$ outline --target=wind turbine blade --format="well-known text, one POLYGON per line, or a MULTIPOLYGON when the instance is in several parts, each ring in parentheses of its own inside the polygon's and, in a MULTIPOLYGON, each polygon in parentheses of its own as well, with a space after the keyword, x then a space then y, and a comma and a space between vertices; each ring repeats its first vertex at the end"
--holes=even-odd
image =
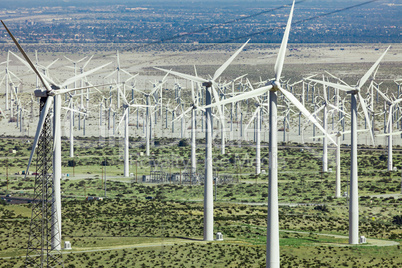
POLYGON ((52 62, 46 67, 44 68, 47 70, 60 59, 57 58, 56 60, 52 62))
POLYGON ((288 100, 292 102, 302 113, 305 117, 306 117, 319 128, 322 133, 326 135, 331 142, 336 145, 336 143, 328 134, 324 129, 314 117, 299 101, 293 94, 286 90, 281 87, 280 90, 285 96, 288 100))
POLYGON ((347 86, 350 86, 348 84, 339 78, 332 74, 327 71, 323 71, 335 79, 347 86))
POLYGON ((365 118, 366 118, 366 122, 370 131, 371 141, 372 139, 373 146, 375 145, 374 140, 373 134, 371 130, 371 121, 369 117, 366 105, 363 98, 360 93, 360 90, 358 93, 359 101, 363 110, 365 118))
POLYGON ((384 99, 386 101, 390 103, 391 103, 391 101, 384 93, 379 90, 379 88, 375 87, 374 87, 377 91, 384 99))
POLYGON ((27 55, 18 42, 9 30, 3 21, 1 19, 1 22, 12 39, 17 47, 24 57, 26 61, 29 65, 32 70, 36 73, 42 83, 42 84, 46 89, 47 91, 51 91, 50 85, 45 81, 41 75, 32 62, 27 55))
POLYGON ((385 136, 390 136, 402 134, 402 131, 398 131, 400 132, 387 133, 379 134, 375 135, 378 137, 385 136))
POLYGON ((38 124, 34 140, 32 147, 30 156, 26 172, 27 175, 29 170, 35 151, 36 147, 38 143, 39 137, 42 131, 45 120, 49 110, 51 106, 53 101, 53 97, 48 97, 44 106, 42 109, 38 123, 38 124))
MULTIPOLYGON (((122 98, 124 103, 127 105, 129 104, 129 103, 126 98, 123 92, 122 91, 122 90, 118 90, 118 94, 120 94, 122 98)), ((117 87, 120 89, 120 85, 118 84, 117 83, 117 87)))
POLYGON ((309 80, 313 82, 314 82, 331 87, 336 88, 343 91, 350 91, 354 90, 354 88, 349 86, 342 85, 330 82, 318 80, 312 79, 307 79, 309 80))
POLYGON ((196 82, 202 83, 206 82, 210 82, 208 80, 198 77, 190 75, 184 74, 178 72, 167 70, 162 68, 154 67, 156 69, 162 71, 167 72, 182 78, 196 82))
POLYGON ((359 88, 361 88, 365 83, 377 67, 389 49, 391 47, 389 46, 376 62, 374 64, 366 73, 361 79, 359 82, 359 88))
MULTIPOLYGON (((138 73, 134 75, 133 75, 124 82, 126 83, 131 80, 135 78, 135 77, 139 75, 138 73)), ((123 72, 123 69, 122 70, 123 72)))
MULTIPOLYGON (((219 115, 223 129, 224 127, 225 129, 225 125, 224 118, 222 110, 223 104, 219 106, 217 106, 217 107, 219 114, 219 115)), ((214 86, 214 84, 212 84, 211 89, 212 87, 213 94, 216 101, 217 102, 219 102, 219 96, 214 86)))
POLYGON ((184 116, 194 108, 192 107, 190 107, 187 109, 174 119, 172 122, 175 122, 182 118, 184 116))
POLYGON ((256 116, 260 109, 259 110, 259 106, 253 114, 249 121, 250 122, 246 125, 245 130, 247 130, 252 121, 256 116))
POLYGON ((71 89, 66 88, 52 91, 55 95, 58 95, 68 93, 74 91, 85 89, 95 88, 98 91, 102 94, 96 87, 105 86, 114 85, 114 83, 110 83, 112 84, 95 85, 90 85, 82 87, 76 88, 69 88, 71 89))
POLYGON ((313 115, 313 116, 318 114, 323 108, 324 110, 325 105, 322 105, 321 107, 311 114, 313 115))
POLYGON ((223 105, 229 103, 237 102, 243 100, 250 98, 256 97, 261 95, 265 93, 271 89, 272 87, 272 85, 268 85, 257 89, 253 91, 245 92, 236 96, 217 102, 214 103, 207 106, 203 106, 202 108, 216 107, 216 106, 223 105))
POLYGON ((131 104, 128 106, 132 107, 143 108, 148 108, 146 107, 150 108, 152 108, 155 106, 151 105, 147 105, 135 104, 131 104))
POLYGON ((146 95, 149 93, 145 93, 145 92, 135 88, 133 88, 133 90, 143 94, 146 95))
POLYGON ((64 55, 64 59, 65 58, 69 61, 73 63, 75 62, 69 58, 68 57, 64 55))
POLYGON ((125 109, 123 114, 117 127, 117 131, 119 129, 122 123, 125 118, 126 115, 127 117, 127 111, 129 110, 125 109))
POLYGON ((244 44, 228 59, 221 67, 217 69, 212 79, 214 81, 218 78, 231 63, 243 49, 247 44, 250 40, 251 39, 247 40, 245 44, 244 44))
POLYGON ((285 57, 288 40, 291 24, 293 13, 295 1, 293 1, 293 2, 285 31, 282 41, 281 45, 275 65, 274 69, 275 75, 275 81, 279 81, 281 76, 283 65, 285 57))
POLYGON ((194 83, 195 82, 191 81, 191 94, 193 105, 195 105, 194 89, 194 83))
POLYGON ((83 73, 71 78, 68 79, 59 87, 62 88, 79 80, 101 69, 105 67, 111 63, 111 62, 108 63, 103 65, 86 72, 83 73))
POLYGON ((402 98, 398 99, 393 102, 393 105, 395 105, 401 102, 402 102, 402 98))
POLYGON ((61 108, 69 111, 73 111, 74 113, 78 113, 86 115, 85 114, 87 113, 81 112, 81 111, 66 107, 63 107, 61 108))
POLYGON ((86 55, 85 57, 77 61, 76 63, 78 63, 86 59, 87 57, 86 55))
POLYGON ((131 74, 127 71, 123 69, 120 69, 120 71, 121 71, 130 76, 130 77, 134 75, 131 74))
POLYGON ((93 54, 83 66, 82 69, 86 69, 85 68, 89 63, 93 57, 94 56, 93 54))
POLYGON ((104 79, 108 78, 113 75, 118 71, 116 70, 115 70, 109 74, 108 75, 104 77, 104 79))
POLYGON ((333 109, 334 109, 345 114, 346 115, 351 116, 349 114, 344 111, 343 111, 336 106, 332 105, 334 104, 328 103, 326 104, 333 109))
POLYGON ((19 81, 21 82, 22 80, 11 71, 9 69, 8 71, 10 74, 11 75, 19 81))

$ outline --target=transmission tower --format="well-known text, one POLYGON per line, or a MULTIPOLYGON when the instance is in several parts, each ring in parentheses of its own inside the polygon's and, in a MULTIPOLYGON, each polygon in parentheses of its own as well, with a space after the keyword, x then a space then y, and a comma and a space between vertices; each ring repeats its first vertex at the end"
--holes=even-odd
MULTIPOLYGON (((34 192, 34 197, 32 203, 32 210, 30 228, 30 234, 28 244, 26 259, 26 267, 64 267, 60 247, 61 240, 54 238, 59 237, 59 229, 57 219, 57 214, 56 205, 54 197, 53 172, 53 141, 51 125, 51 117, 49 113, 45 119, 42 131, 39 137, 37 148, 37 159, 34 192)), ((48 97, 40 97, 40 112, 43 109, 48 97)))

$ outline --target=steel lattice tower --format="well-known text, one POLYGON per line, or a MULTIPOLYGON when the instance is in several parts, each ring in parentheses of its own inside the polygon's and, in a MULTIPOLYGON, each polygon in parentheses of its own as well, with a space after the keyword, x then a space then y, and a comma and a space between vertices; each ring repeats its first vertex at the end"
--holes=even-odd
MULTIPOLYGON (((30 234, 28 244, 26 259, 26 267, 64 267, 62 260, 61 251, 55 249, 60 247, 60 240, 57 245, 52 244, 52 238, 59 234, 58 229, 57 216, 57 212, 55 208, 55 200, 53 196, 54 191, 53 184, 53 140, 51 124, 51 116, 49 113, 45 120, 42 131, 39 137, 37 148, 37 162, 35 179, 34 194, 32 205, 32 210, 30 228, 30 234)), ((40 111, 42 111, 48 97, 42 97, 40 100, 40 111)))

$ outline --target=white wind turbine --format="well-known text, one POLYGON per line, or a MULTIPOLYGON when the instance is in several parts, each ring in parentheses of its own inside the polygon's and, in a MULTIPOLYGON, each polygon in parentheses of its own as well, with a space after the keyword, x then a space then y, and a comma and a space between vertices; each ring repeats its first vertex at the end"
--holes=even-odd
MULTIPOLYGON (((274 68, 275 74, 275 78, 269 82, 269 85, 257 89, 219 102, 202 108, 205 108, 220 105, 241 100, 255 97, 263 94, 269 90, 269 129, 270 133, 269 138, 269 184, 268 207, 267 234, 267 248, 266 267, 279 267, 280 263, 279 244, 279 224, 278 201, 278 173, 277 156, 278 152, 277 141, 277 91, 282 92, 288 100, 292 102, 300 111, 324 133, 326 134, 324 130, 310 113, 297 99, 294 95, 281 87, 280 81, 286 50, 293 13, 294 7, 294 2, 293 2, 282 42, 274 68)), ((333 140, 329 137, 332 142, 333 140)))
MULTIPOLYGON (((261 121, 261 117, 262 106, 265 106, 264 105, 261 100, 257 97, 255 97, 256 103, 256 109, 251 118, 248 124, 245 129, 246 130, 254 118, 256 123, 254 127, 254 131, 256 146, 256 173, 257 175, 261 173, 261 121)), ((252 92, 254 89, 252 85, 248 79, 246 80, 252 92)))
MULTIPOLYGON (((340 145, 341 147, 340 137, 345 134, 351 133, 351 131, 346 131, 340 132, 342 131, 338 131, 329 135, 332 137, 335 136, 336 138, 336 143, 337 143, 335 155, 336 178, 335 183, 335 198, 340 198, 341 196, 341 165, 340 156, 341 152, 340 145)), ((357 130, 357 132, 367 132, 370 130, 366 129, 360 129, 362 130, 357 130)), ((324 136, 317 136, 314 138, 323 138, 326 136, 322 135, 324 136)))
MULTIPOLYGON (((64 56, 66 59, 72 63, 73 63, 73 67, 68 66, 68 68, 72 68, 74 71, 74 76, 78 75, 77 74, 77 64, 86 59, 88 57, 86 56, 79 60, 75 61, 65 56, 64 56)), ((81 92, 80 96, 81 96, 80 100, 81 100, 79 109, 80 111, 84 110, 83 105, 84 105, 83 102, 84 94, 82 89, 81 92)), ((81 68, 80 66, 80 73, 83 73, 85 68, 89 63, 93 57, 92 55, 84 64, 81 68)), ((81 128, 81 113, 79 113, 78 116, 78 130, 82 129, 81 128)), ((77 86, 77 81, 75 81, 74 84, 74 88, 78 87, 77 86)), ((82 78, 80 87, 84 87, 82 78)), ((83 112, 84 120, 85 121, 86 115, 83 112)), ((87 98, 87 107, 86 107, 88 110, 88 95, 87 98)), ((70 117, 70 120, 73 120, 73 117, 70 117)), ((88 88, 87 90, 87 95, 88 93, 88 88)), ((84 121, 84 126, 85 124, 85 122, 84 121)), ((70 157, 72 157, 71 154, 70 157)))
POLYGON ((143 108, 148 108, 152 106, 147 105, 133 104, 128 102, 124 94, 119 90, 118 92, 122 95, 121 97, 123 101, 123 107, 124 111, 120 122, 118 126, 119 129, 121 127, 120 126, 124 118, 124 177, 129 177, 129 117, 130 107, 143 108))
POLYGON ((61 194, 60 190, 61 168, 61 122, 60 118, 61 110, 61 95, 70 92, 82 89, 83 88, 64 89, 64 87, 73 83, 78 80, 95 72, 111 63, 99 67, 72 78, 67 79, 64 83, 58 85, 45 75, 40 73, 23 49, 4 23, 5 22, 1 21, 3 25, 19 50, 24 57, 25 60, 16 55, 15 55, 21 62, 35 73, 42 84, 45 90, 38 89, 34 91, 36 97, 42 98, 45 102, 41 111, 31 152, 26 172, 28 174, 35 150, 42 132, 43 126, 45 121, 54 100, 53 123, 53 175, 54 195, 53 197, 55 201, 52 209, 56 214, 52 224, 52 245, 54 245, 56 250, 60 250, 61 236, 61 194))
MULTIPOLYGON (((390 47, 389 46, 381 56, 359 81, 355 87, 337 84, 329 82, 311 79, 311 81, 335 88, 345 91, 351 95, 351 159, 350 182, 350 196, 349 219, 349 244, 359 244, 359 229, 358 194, 358 180, 357 157, 357 101, 356 94, 358 97, 370 130, 371 128, 370 120, 366 106, 366 104, 360 92, 363 86, 371 75, 375 70, 383 58, 390 47)), ((370 131, 371 139, 374 145, 374 140, 373 133, 370 131)))
MULTIPOLYGON (((119 52, 117 49, 116 54, 116 64, 117 62, 116 68, 115 70, 106 76, 105 75, 105 79, 112 76, 112 75, 116 74, 117 84, 121 84, 121 72, 122 72, 128 75, 130 77, 123 83, 127 83, 130 80, 134 78, 137 75, 133 75, 131 74, 127 71, 121 68, 120 63, 120 59, 119 52)), ((120 93, 119 95, 120 88, 117 88, 117 108, 120 109, 120 93)), ((123 91, 125 91, 125 86, 123 86, 123 91)))
POLYGON ((162 81, 156 86, 148 93, 145 92, 134 88, 134 90, 139 92, 143 94, 145 96, 146 100, 146 107, 145 105, 146 111, 145 123, 146 139, 146 155, 149 156, 150 154, 150 142, 151 130, 150 119, 151 121, 149 109, 151 106, 149 101, 149 97, 154 95, 153 94, 158 90, 162 90, 162 85, 166 82, 166 78, 168 74, 166 74, 162 81))
POLYGON ((39 64, 37 53, 37 50, 35 50, 36 62, 37 68, 40 68, 42 71, 44 75, 49 76, 50 76, 49 73, 50 67, 56 63, 59 59, 59 58, 56 59, 46 66, 39 64))
POLYGON ((179 116, 175 119, 172 122, 177 120, 183 117, 189 112, 191 112, 191 178, 194 178, 193 177, 196 172, 196 110, 200 108, 198 108, 199 103, 199 99, 195 97, 196 95, 194 91, 194 83, 195 82, 191 81, 191 97, 192 103, 188 106, 191 106, 186 110, 179 116))
POLYGON ((9 64, 10 60, 9 57, 10 51, 8 51, 7 56, 7 60, 4 62, 0 63, 0 65, 2 64, 6 64, 5 69, 2 73, 4 72, 4 76, 0 83, 0 85, 2 84, 5 79, 5 110, 7 111, 9 108, 9 87, 9 75, 12 74, 16 77, 9 69, 9 64))
POLYGON ((391 100, 393 99, 388 97, 376 87, 376 89, 380 95, 384 98, 389 107, 388 119, 387 126, 388 132, 384 135, 376 135, 379 136, 387 136, 388 142, 388 164, 387 162, 388 171, 392 171, 393 170, 392 149, 393 143, 392 136, 400 133, 393 133, 393 126, 394 108, 398 103, 402 102, 402 98, 391 100))
MULTIPOLYGON (((328 96, 327 93, 327 89, 325 85, 324 84, 323 91, 323 105, 316 110, 313 114, 318 114, 322 109, 323 111, 323 118, 322 123, 323 121, 323 127, 326 133, 327 132, 328 120, 328 108, 332 108, 331 109, 340 111, 340 109, 329 102, 328 96)), ((323 164, 322 169, 323 172, 328 172, 328 143, 326 135, 322 136, 323 142, 323 156, 322 160, 323 164)), ((336 142, 339 147, 339 141, 337 140, 336 142)), ((312 138, 319 138, 316 136, 312 138)), ((323 76, 323 80, 324 82, 324 78, 323 76)))
MULTIPOLYGON (((204 241, 213 241, 213 179, 212 156, 212 117, 211 108, 207 108, 205 113, 206 119, 206 144, 205 167, 204 199, 204 241)), ((196 76, 184 74, 177 72, 155 67, 157 69, 177 76, 197 83, 202 83, 202 85, 206 87, 205 100, 206 105, 211 104, 211 90, 216 102, 219 101, 219 97, 215 88, 218 84, 216 81, 236 57, 243 49, 245 45, 249 42, 249 40, 239 48, 221 67, 217 69, 212 79, 209 80, 196 76)), ((221 107, 217 107, 222 121, 223 122, 221 107)))

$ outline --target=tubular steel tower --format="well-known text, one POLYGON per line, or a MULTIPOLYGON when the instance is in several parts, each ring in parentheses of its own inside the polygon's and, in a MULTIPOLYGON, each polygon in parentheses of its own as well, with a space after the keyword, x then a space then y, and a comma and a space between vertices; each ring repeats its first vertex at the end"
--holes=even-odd
MULTIPOLYGON (((60 250, 60 239, 53 239, 59 235, 57 216, 56 204, 54 196, 53 171, 53 140, 51 124, 51 115, 47 114, 39 139, 37 149, 37 163, 35 179, 34 194, 32 205, 32 213, 30 227, 30 231, 26 259, 26 267, 64 267, 60 250)), ((48 97, 42 97, 40 100, 40 112, 43 109, 48 97)))

